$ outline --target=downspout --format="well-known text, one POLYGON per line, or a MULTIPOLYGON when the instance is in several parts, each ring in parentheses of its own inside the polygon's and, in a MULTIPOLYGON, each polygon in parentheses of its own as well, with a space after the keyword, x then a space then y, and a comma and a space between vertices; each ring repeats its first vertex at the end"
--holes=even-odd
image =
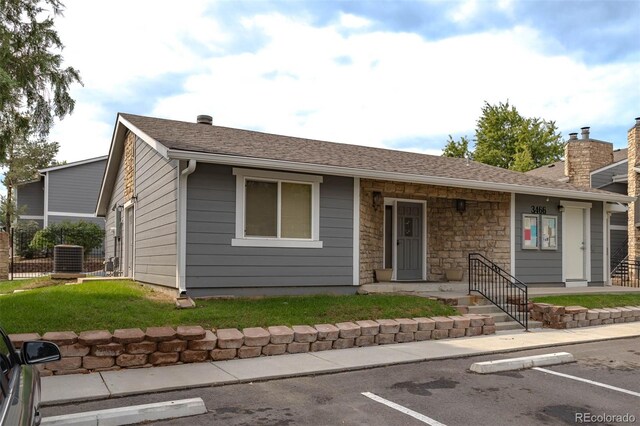
POLYGON ((49 174, 47 173, 42 173, 44 174, 40 174, 44 177, 44 195, 43 218, 43 228, 46 228, 48 225, 48 219, 49 197, 49 174))
POLYGON ((179 192, 179 211, 178 215, 179 219, 179 231, 178 252, 179 272, 178 283, 179 295, 182 296, 186 295, 186 251, 187 205, 187 177, 196 170, 197 160, 190 159, 186 168, 180 173, 179 192))

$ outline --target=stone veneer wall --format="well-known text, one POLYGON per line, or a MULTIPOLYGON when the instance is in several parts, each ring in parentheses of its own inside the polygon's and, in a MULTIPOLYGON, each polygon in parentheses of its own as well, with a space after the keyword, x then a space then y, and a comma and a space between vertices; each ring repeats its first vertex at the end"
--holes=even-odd
POLYGON ((133 197, 135 192, 134 186, 135 166, 135 135, 130 131, 126 134, 124 149, 124 200, 127 201, 133 197))
POLYGON ((543 322, 543 327, 547 327, 557 329, 563 329, 629 322, 640 321, 640 306, 632 306, 613 308, 593 309, 589 309, 579 306, 559 306, 543 303, 534 303, 531 312, 531 319, 543 322))
POLYGON ((369 284, 374 282, 374 269, 383 268, 384 222, 384 208, 373 209, 373 192, 380 191, 383 197, 417 200, 426 200, 427 236, 427 278, 430 282, 443 280, 445 268, 461 268, 466 271, 469 252, 479 252, 506 270, 510 270, 510 206, 511 194, 470 189, 361 179, 360 215, 360 284, 369 284), (455 199, 466 199, 466 211, 462 213, 456 212, 455 199))
POLYGON ((24 341, 41 340, 55 342, 60 348, 62 360, 39 366, 41 375, 60 375, 119 370, 125 368, 140 368, 174 364, 224 360, 295 353, 311 352, 377 345, 491 334, 495 333, 495 319, 489 315, 466 314, 448 317, 384 319, 375 321, 371 320, 311 326, 278 326, 263 328, 228 329, 206 330, 199 326, 159 327, 150 327, 144 332, 139 328, 115 330, 113 334, 105 330, 83 332, 78 335, 73 332, 49 332, 41 336, 35 333, 13 334, 9 336, 16 348, 21 348, 24 341))
MULTIPOLYGON (((634 169, 640 165, 640 159, 638 150, 640 146, 640 117, 636 119, 635 126, 630 129, 627 134, 628 150, 628 196, 637 197, 640 195, 640 175, 634 169)), ((627 230, 628 228, 628 259, 632 262, 640 260, 640 230, 634 225, 640 222, 638 204, 638 200, 629 204, 627 230)))
POLYGON ((590 172, 593 170, 613 163, 613 146, 611 143, 591 140, 579 140, 569 140, 565 147, 565 175, 569 177, 569 183, 578 186, 587 187, 591 187, 590 172))

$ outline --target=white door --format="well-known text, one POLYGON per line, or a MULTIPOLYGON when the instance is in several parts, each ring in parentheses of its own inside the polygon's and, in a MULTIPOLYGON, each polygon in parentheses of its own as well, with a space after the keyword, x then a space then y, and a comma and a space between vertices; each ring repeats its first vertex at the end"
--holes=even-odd
POLYGON ((565 256, 564 262, 566 274, 565 275, 566 280, 586 280, 585 269, 585 256, 586 252, 585 229, 585 224, 584 217, 585 209, 580 208, 566 207, 564 216, 565 238, 564 242, 565 246, 564 252, 565 256))

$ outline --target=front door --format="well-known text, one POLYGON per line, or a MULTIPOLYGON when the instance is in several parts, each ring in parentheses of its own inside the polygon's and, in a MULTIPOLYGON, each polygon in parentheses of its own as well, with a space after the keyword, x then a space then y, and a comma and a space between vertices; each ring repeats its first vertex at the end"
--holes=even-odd
POLYGON ((566 207, 563 226, 565 226, 565 239, 564 244, 566 245, 564 253, 566 257, 564 261, 566 273, 565 276, 567 281, 572 280, 585 280, 585 250, 586 252, 585 240, 584 209, 571 207, 566 207))
POLYGON ((423 210, 423 205, 418 203, 398 202, 397 205, 397 267, 396 280, 421 280, 423 276, 423 210))

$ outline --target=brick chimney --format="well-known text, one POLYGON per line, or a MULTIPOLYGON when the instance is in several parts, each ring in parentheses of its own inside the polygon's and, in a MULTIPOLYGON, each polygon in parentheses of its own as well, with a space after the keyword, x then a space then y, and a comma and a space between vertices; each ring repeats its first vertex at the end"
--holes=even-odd
MULTIPOLYGON (((628 132, 627 138, 628 144, 628 195, 637 198, 640 194, 640 176, 636 171, 636 167, 640 166, 640 117, 635 118, 635 125, 628 132)), ((640 210, 639 201, 630 203, 628 211, 628 257, 630 261, 640 260, 640 230, 635 225, 640 222, 640 210)))
POLYGON ((607 165, 613 163, 613 144, 608 142, 594 140, 590 138, 590 127, 583 127, 581 130, 581 139, 577 139, 577 133, 569 133, 570 137, 565 146, 565 176, 569 176, 569 183, 573 184, 577 186, 590 187, 590 172, 594 170, 607 165))

